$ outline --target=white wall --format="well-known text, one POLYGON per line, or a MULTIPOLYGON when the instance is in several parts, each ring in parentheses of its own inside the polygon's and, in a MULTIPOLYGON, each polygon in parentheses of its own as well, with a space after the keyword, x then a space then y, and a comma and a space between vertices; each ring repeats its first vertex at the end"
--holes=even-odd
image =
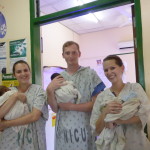
POLYGON ((109 54, 117 54, 124 53, 133 52, 133 49, 121 50, 119 50, 118 45, 118 43, 124 41, 128 41, 133 40, 133 33, 132 26, 128 26, 120 28, 115 28, 107 30, 103 30, 103 31, 96 32, 80 35, 80 47, 82 52, 81 59, 84 58, 104 56, 106 56, 109 54))
POLYGON ((42 30, 43 46, 43 51, 44 51, 42 56, 43 58, 43 66, 59 66, 66 67, 66 64, 64 60, 61 56, 62 56, 62 46, 66 41, 71 40, 78 42, 79 42, 79 35, 75 33, 59 23, 53 23, 48 25, 42 26, 42 30))
POLYGON ((93 58, 97 58, 111 54, 116 54, 133 52, 133 49, 121 50, 119 50, 118 46, 118 42, 125 41, 129 41, 133 39, 133 35, 132 26, 129 26, 121 28, 116 28, 108 30, 104 30, 102 31, 85 34, 79 35, 62 25, 58 23, 54 23, 42 27, 43 48, 43 53, 42 57, 43 61, 43 66, 61 66, 66 67, 66 63, 62 57, 62 46, 65 42, 69 40, 73 40, 79 43, 81 52, 81 56, 80 61, 82 65, 82 59, 93 58))
MULTIPOLYGON (((3 14, 5 16, 7 27, 7 32, 4 38, 0 38, 0 42, 6 42, 7 44, 7 68, 8 72, 6 73, 9 73, 10 66, 9 51, 9 41, 11 41, 26 38, 27 42, 27 60, 29 63, 30 65, 31 61, 30 43, 30 16, 29 5, 29 1, 25 0, 0 0, 0 10, 3 14)), ((1 79, 0 81, 1 83, 1 79)))

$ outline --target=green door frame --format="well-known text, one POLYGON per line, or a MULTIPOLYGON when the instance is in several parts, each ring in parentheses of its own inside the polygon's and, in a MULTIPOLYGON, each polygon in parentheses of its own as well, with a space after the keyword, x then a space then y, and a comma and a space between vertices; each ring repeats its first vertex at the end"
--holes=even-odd
POLYGON ((30 0, 30 20, 31 40, 31 58, 32 78, 32 82, 37 84, 41 84, 42 83, 41 66, 41 60, 40 41, 40 26, 42 25, 60 21, 61 20, 72 18, 78 16, 80 16, 89 12, 93 12, 115 7, 132 3, 135 3, 135 8, 134 13, 135 11, 135 17, 136 33, 136 37, 137 37, 135 41, 137 49, 136 56, 135 61, 136 59, 136 72, 137 82, 138 82, 144 87, 145 87, 144 76, 143 54, 142 35, 141 15, 140 2, 140 0, 98 0, 84 5, 71 8, 54 13, 39 17, 36 18, 35 15, 36 11, 35 10, 35 6, 34 1, 36 0, 30 0))

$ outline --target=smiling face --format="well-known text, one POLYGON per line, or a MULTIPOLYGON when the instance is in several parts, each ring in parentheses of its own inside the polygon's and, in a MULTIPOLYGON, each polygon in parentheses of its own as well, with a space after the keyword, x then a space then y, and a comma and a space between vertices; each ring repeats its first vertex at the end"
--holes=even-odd
POLYGON ((114 59, 110 59, 112 60, 107 60, 103 62, 103 67, 105 75, 112 84, 122 81, 122 77, 124 70, 124 66, 122 65, 123 66, 118 66, 120 65, 116 64, 116 60, 114 59))
POLYGON ((68 66, 71 65, 72 66, 73 65, 77 65, 78 64, 78 60, 81 54, 78 48, 75 44, 72 44, 72 45, 65 47, 62 56, 63 54, 63 57, 66 61, 68 66))
POLYGON ((19 82, 19 84, 30 84, 30 81, 31 73, 28 65, 24 63, 19 63, 15 65, 14 70, 14 75, 19 82))

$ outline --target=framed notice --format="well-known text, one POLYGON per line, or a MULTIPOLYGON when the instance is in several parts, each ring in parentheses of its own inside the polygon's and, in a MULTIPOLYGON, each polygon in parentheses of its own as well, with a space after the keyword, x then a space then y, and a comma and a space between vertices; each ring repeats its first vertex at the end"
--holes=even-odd
POLYGON ((10 58, 25 57, 26 57, 27 45, 26 39, 19 39, 21 40, 10 41, 9 46, 10 44, 10 58))
POLYGON ((0 58, 6 58, 6 42, 0 42, 0 58))
POLYGON ((0 73, 6 73, 6 42, 0 42, 0 73))

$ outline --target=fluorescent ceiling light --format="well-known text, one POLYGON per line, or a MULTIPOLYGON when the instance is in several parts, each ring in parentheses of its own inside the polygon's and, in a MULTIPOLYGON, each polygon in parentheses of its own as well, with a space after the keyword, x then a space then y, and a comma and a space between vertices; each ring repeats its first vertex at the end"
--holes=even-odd
MULTIPOLYGON (((90 14, 85 15, 86 19, 93 22, 97 23, 98 21, 98 20, 94 14, 92 13, 88 13, 90 14)), ((76 0, 77 5, 80 6, 91 1, 92 0, 76 0)))
POLYGON ((91 13, 90 13, 86 15, 86 18, 90 21, 97 23, 98 21, 98 19, 91 13))
POLYGON ((79 6, 80 6, 87 3, 94 1, 95 0, 77 0, 73 1, 77 4, 74 5, 79 6))
POLYGON ((81 0, 84 4, 95 1, 96 0, 81 0))
POLYGON ((80 0, 77 0, 77 5, 80 6, 84 4, 84 2, 80 0))

